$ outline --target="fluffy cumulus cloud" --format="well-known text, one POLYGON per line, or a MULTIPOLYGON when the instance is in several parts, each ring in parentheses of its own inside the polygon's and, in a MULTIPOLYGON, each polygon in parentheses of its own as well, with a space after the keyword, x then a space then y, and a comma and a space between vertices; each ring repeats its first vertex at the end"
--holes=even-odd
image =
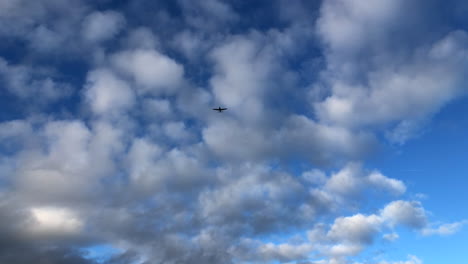
POLYGON ((467 56, 466 41, 468 40, 466 31, 456 29, 438 33, 437 36, 423 36, 421 30, 431 25, 430 16, 434 11, 426 6, 423 11, 417 12, 423 2, 410 3, 405 1, 377 1, 370 4, 364 1, 330 0, 323 3, 321 15, 316 24, 317 33, 322 40, 326 49, 327 66, 323 73, 323 81, 330 88, 329 95, 322 101, 315 103, 314 106, 321 120, 346 126, 384 126, 387 130, 388 138, 394 142, 403 143, 417 133, 419 125, 449 101, 465 93, 467 56))
POLYGON ((184 71, 182 66, 170 58, 153 50, 134 50, 132 51, 124 51, 114 55, 112 60, 115 67, 130 76, 136 82, 143 92, 151 92, 157 95, 163 92, 172 92, 178 89, 183 82, 183 77, 184 71))
POLYGON ((86 99, 89 103, 93 112, 97 114, 103 114, 122 111, 128 109, 135 103, 134 92, 126 82, 117 76, 111 71, 107 69, 98 69, 88 73, 85 95, 86 99))
POLYGON ((426 224, 427 219, 426 214, 424 210, 419 203, 415 202, 410 202, 398 200, 391 203, 384 208, 382 212, 382 216, 389 221, 394 225, 399 224, 405 225, 410 227, 419 228, 424 227, 427 223, 426 224))
MULTIPOLYGON (((0 0, 0 103, 4 106, 0 115, 0 225, 0 263, 146 263, 300 263, 343 264, 376 261, 376 257, 362 254, 374 245, 382 246, 399 241, 401 226, 423 236, 455 234, 467 221, 443 223, 425 209, 420 201, 411 199, 411 188, 404 181, 368 165, 365 158, 378 154, 381 144, 403 143, 415 135, 443 105, 465 94, 468 34, 462 29, 435 25, 430 18, 435 4, 424 5, 423 1, 374 1, 326 0, 312 4, 307 1, 288 2, 280 0, 247 4, 236 0, 184 1, 73 1, 41 0, 30 3, 22 0, 0 0), (219 114, 210 109, 219 105, 229 110, 219 114), (437 33, 427 34, 427 27, 434 27, 437 33)), ((419 258, 409 255, 408 260, 384 261, 378 258, 379 264, 422 264, 419 258)))

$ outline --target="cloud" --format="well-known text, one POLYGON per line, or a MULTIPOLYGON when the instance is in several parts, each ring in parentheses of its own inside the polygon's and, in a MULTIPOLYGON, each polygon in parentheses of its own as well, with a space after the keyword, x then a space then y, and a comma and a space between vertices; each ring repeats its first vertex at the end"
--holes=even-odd
POLYGON ((83 227, 83 222, 72 212, 69 209, 65 208, 40 207, 38 208, 32 208, 31 213, 36 222, 31 228, 32 233, 71 233, 71 234, 80 232, 83 227))
POLYGON ((315 225, 313 229, 309 230, 307 234, 310 244, 314 245, 319 255, 327 256, 330 263, 348 263, 347 259, 360 253, 373 243, 375 238, 382 230, 385 224, 384 219, 379 215, 372 214, 370 215, 357 214, 347 217, 337 217, 331 225, 319 224, 315 225))
MULTIPOLYGON (((0 35, 15 39, 26 41, 26 44, 31 45, 34 49, 30 55, 36 56, 35 51, 43 52, 42 48, 51 51, 44 43, 34 43, 38 40, 51 40, 55 39, 61 42, 66 40, 67 44, 73 43, 68 41, 77 37, 74 31, 70 31, 70 27, 79 27, 83 17, 88 12, 88 7, 80 0, 72 0, 67 3, 62 3, 55 0, 42 0, 30 5, 25 5, 26 1, 20 0, 6 0, 1 3, 0 19, 2 23, 0 27, 0 35)), ((60 46, 60 50, 69 48, 64 46, 60 46)))
POLYGON ((208 49, 211 44, 209 40, 205 39, 202 39, 203 36, 197 34, 191 31, 186 30, 181 32, 174 36, 173 43, 176 49, 178 49, 183 55, 191 60, 202 58, 206 53, 209 49, 208 49))
POLYGON ((369 173, 363 170, 361 164, 357 163, 348 163, 346 166, 336 173, 332 174, 330 178, 326 181, 325 189, 335 194, 345 196, 354 196, 362 192, 362 189, 367 186, 371 187, 375 187, 388 192, 389 194, 398 195, 402 195, 406 190, 405 184, 401 181, 386 177, 376 170, 369 173))
POLYGON ((462 227, 468 223, 468 221, 459 221, 461 222, 456 222, 447 224, 443 224, 438 227, 434 228, 429 227, 425 228, 422 230, 422 234, 426 236, 433 235, 451 235, 458 232, 462 227))
POLYGON ((126 45, 129 49, 133 50, 142 49, 146 49, 150 50, 160 46, 160 41, 157 36, 155 36, 151 30, 152 29, 150 29, 146 27, 140 27, 129 32, 129 36, 125 39, 126 45))
POLYGON ((135 103, 135 99, 134 92, 126 82, 118 77, 111 71, 107 69, 97 69, 88 73, 87 80, 85 87, 85 98, 89 103, 93 112, 98 115, 113 114, 119 113, 128 109, 135 103))
MULTIPOLYGON (((290 223, 297 225, 305 224, 309 217, 313 217, 304 206, 311 198, 308 194, 306 189, 290 175, 274 172, 262 166, 245 166, 239 170, 232 168, 228 168, 220 172, 220 187, 216 189, 202 192, 200 196, 200 207, 202 215, 207 221, 230 229, 234 232, 242 232, 267 233, 273 230, 286 230, 291 227, 290 223), (243 225, 247 221, 252 224, 248 226, 243 225), (290 216, 286 218, 283 216, 290 216)), ((310 208, 315 214, 320 213, 322 205, 317 201, 317 205, 309 204, 310 208)))
POLYGON ((60 82, 58 76, 54 76, 54 72, 50 70, 42 68, 37 68, 35 69, 31 67, 23 65, 12 65, 2 58, 0 56, 0 80, 7 91, 22 100, 30 100, 35 97, 36 104, 41 104, 53 102, 71 95, 72 91, 72 86, 67 83, 60 82))
POLYGON ((241 113, 250 113, 242 116, 254 118, 262 116, 263 107, 263 103, 259 100, 267 87, 269 77, 275 66, 275 58, 267 50, 260 48, 255 38, 254 40, 238 37, 217 48, 213 51, 211 56, 215 60, 217 68, 216 67, 217 74, 211 78, 210 83, 217 101, 229 107, 235 107, 241 109, 241 113), (233 58, 232 54, 237 54, 233 58))
POLYGON ((144 100, 143 105, 143 110, 146 116, 150 119, 165 119, 170 117, 174 114, 172 112, 173 110, 170 101, 169 101, 165 99, 149 99, 149 98, 144 100))
POLYGON ((41 25, 34 30, 30 36, 31 40, 31 46, 35 49, 42 52, 51 52, 60 49, 60 46, 64 44, 64 39, 59 33, 54 31, 43 25, 41 25))
POLYGON ((270 152, 274 145, 268 140, 266 136, 262 135, 262 131, 256 131, 255 128, 249 127, 241 127, 240 123, 233 120, 223 120, 212 124, 211 126, 204 129, 203 134, 204 140, 210 149, 212 149, 214 153, 220 157, 225 157, 230 160, 247 160, 258 159, 270 152), (226 144, 227 141, 231 144, 226 144))
POLYGON ((275 245, 270 243, 261 246, 258 250, 258 253, 264 257, 262 257, 265 261, 278 260, 283 262, 287 261, 291 261, 299 259, 306 259, 312 250, 313 249, 312 245, 308 244, 297 245, 283 244, 275 245))
POLYGON ((96 122, 91 129, 79 121, 57 121, 41 125, 41 129, 31 134, 25 134, 23 138, 29 138, 34 144, 15 150, 14 158, 17 162, 17 167, 11 180, 21 200, 27 203, 42 203, 55 205, 54 200, 66 204, 72 203, 77 200, 91 198, 90 194, 98 187, 98 182, 103 178, 114 173, 116 168, 114 161, 115 155, 121 151, 122 146, 119 142, 123 137, 122 133, 105 122, 96 122))
POLYGON ((242 122, 234 120, 227 120, 215 121, 203 130, 203 137, 209 148, 220 157, 233 160, 262 160, 276 156, 295 158, 301 157, 318 164, 325 164, 343 157, 362 157, 370 151, 374 142, 373 137, 366 134, 355 134, 345 129, 338 127, 322 125, 315 122, 303 116, 298 116, 292 115, 284 120, 281 127, 277 130, 271 130, 267 127, 247 126, 242 126, 242 122), (249 148, 245 147, 249 144, 249 148))
POLYGON ((419 34, 422 26, 430 23, 424 15, 425 9, 414 12, 416 5, 402 1, 394 1, 380 0, 370 5, 362 1, 330 0, 323 3, 320 17, 317 22, 317 32, 324 44, 327 61, 327 69, 323 71, 323 82, 329 89, 329 95, 320 102, 313 104, 321 120, 350 127, 368 126, 386 129, 390 140, 400 144, 418 133, 420 125, 428 118, 450 101, 466 93, 462 85, 466 80, 467 51, 465 45, 468 39, 466 32, 459 30, 446 32, 436 39, 426 39, 422 35, 419 41, 412 37, 419 34), (389 32, 400 32, 397 34, 389 34, 389 32), (411 15, 404 15, 411 11, 411 15))
POLYGON ((383 37, 386 31, 381 29, 391 28, 395 20, 400 18, 402 9, 404 5, 404 1, 398 1, 380 0, 369 5, 365 1, 329 0, 323 3, 321 7, 321 15, 317 23, 317 28, 318 32, 330 47, 331 50, 344 53, 350 53, 354 52, 358 49, 364 47, 367 41, 380 41, 379 37, 383 37))
POLYGON ((362 244, 363 243, 369 244, 372 242, 372 238, 378 231, 379 227, 382 223, 382 219, 375 215, 366 216, 359 214, 354 216, 335 219, 335 221, 327 235, 332 239, 336 240, 362 244))
POLYGON ((114 67, 126 74, 128 74, 138 85, 142 93, 149 93, 157 95, 166 93, 170 94, 175 92, 183 83, 184 70, 182 66, 170 58, 154 50, 139 49, 137 50, 120 52, 112 56, 111 61, 114 67))
POLYGON ((195 1, 179 0, 178 2, 182 8, 184 12, 184 19, 186 20, 187 24, 200 30, 213 31, 220 28, 222 26, 239 20, 239 15, 235 13, 231 7, 226 1, 214 0, 209 0, 201 2, 195 1))
POLYGON ((382 261, 377 264, 422 264, 423 262, 418 257, 410 255, 407 261, 400 261, 392 262, 382 261))
POLYGON ((146 176, 154 161, 159 158, 162 153, 161 147, 151 142, 146 139, 135 139, 132 144, 127 157, 129 165, 130 175, 131 179, 135 182, 139 182, 143 180, 142 178, 146 176))
MULTIPOLYGON (((465 222, 433 225, 421 203, 406 199, 406 183, 369 166, 365 159, 377 149, 381 138, 402 144, 414 136, 438 109, 465 93, 460 84, 465 81, 467 33, 449 27, 430 36, 420 32, 429 21, 414 9, 420 2, 378 0, 374 3, 328 0, 316 3, 275 1, 245 5, 238 1, 158 1, 136 0, 131 2, 39 0, 29 4, 19 1, 0 1, 0 54, 0 79, 7 106, 0 116, 0 218, 6 221, 0 228, 0 263, 7 263, 89 263, 294 263, 347 264, 362 258, 360 254, 374 245, 399 238, 395 229, 404 226, 426 235, 455 233, 465 222), (103 260, 85 253, 98 245, 105 245, 117 249, 103 260), (214 106, 225 106, 229 109, 221 114, 210 110, 214 106)), ((416 257, 392 264, 421 264, 416 257)))
POLYGON ((420 203, 415 201, 411 202, 399 200, 390 203, 382 210, 381 214, 384 219, 394 225, 404 225, 413 228, 424 228, 427 224, 427 218, 425 210, 422 208, 420 203))
POLYGON ((88 15, 85 19, 83 23, 82 34, 84 39, 89 42, 98 43, 107 40, 111 39, 118 34, 125 24, 125 19, 120 13, 113 11, 107 11, 101 12, 97 11, 88 15))
POLYGON ((182 122, 170 122, 163 125, 163 129, 167 137, 180 142, 187 140, 189 140, 192 136, 187 130, 186 125, 182 122))
MULTIPOLYGON (((424 208, 417 202, 397 200, 389 203, 381 210, 376 214, 365 215, 360 213, 345 217, 341 216, 336 218, 331 224, 319 223, 307 232, 308 243, 313 246, 314 250, 323 255, 328 256, 329 260, 334 263, 349 263, 350 258, 359 254, 375 242, 377 235, 387 230, 392 230, 398 226, 405 226, 416 231, 420 231, 423 235, 442 234, 451 234, 457 231, 465 221, 451 224, 440 225, 438 229, 428 228, 428 222, 424 208)), ((400 237, 394 232, 383 235, 383 239, 390 241, 394 241, 400 237)), ((421 263, 419 259, 412 257, 406 262, 391 262, 394 263, 421 263)), ((385 261, 380 263, 390 263, 385 261)))
POLYGON ((406 189, 405 185, 402 181, 386 177, 379 172, 372 172, 368 177, 368 182, 369 180, 370 184, 385 190, 387 190, 394 193, 398 195, 405 193, 406 189))
POLYGON ((361 172, 358 164, 349 164, 348 166, 337 173, 332 175, 326 184, 326 188, 331 191, 343 195, 348 195, 355 194, 361 189, 362 185, 362 179, 358 178, 362 175, 359 175, 361 172))
POLYGON ((396 233, 392 233, 388 234, 385 234, 383 237, 383 239, 390 241, 394 241, 398 239, 399 237, 400 236, 396 233))

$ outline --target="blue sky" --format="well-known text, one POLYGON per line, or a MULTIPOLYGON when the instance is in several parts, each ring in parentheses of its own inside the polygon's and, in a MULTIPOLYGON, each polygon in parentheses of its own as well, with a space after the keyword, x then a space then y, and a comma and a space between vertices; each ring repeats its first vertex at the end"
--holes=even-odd
POLYGON ((463 1, 345 0, 299 1, 183 0, 171 1, 53 0, 27 1, 9 0, 0 2, 0 210, 0 263, 37 263, 37 258, 49 263, 75 264, 234 263, 357 264, 414 264, 465 263, 468 215, 466 190, 467 110, 468 40, 467 4, 463 1), (210 109, 219 106, 229 108, 221 114, 210 109))

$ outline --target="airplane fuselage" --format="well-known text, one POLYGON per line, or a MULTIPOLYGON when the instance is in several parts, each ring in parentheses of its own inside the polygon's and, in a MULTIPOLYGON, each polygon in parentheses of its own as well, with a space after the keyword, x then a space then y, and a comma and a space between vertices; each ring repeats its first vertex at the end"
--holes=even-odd
POLYGON ((227 110, 227 108, 223 108, 219 107, 218 108, 214 108, 213 110, 218 111, 220 113, 225 110, 227 110))

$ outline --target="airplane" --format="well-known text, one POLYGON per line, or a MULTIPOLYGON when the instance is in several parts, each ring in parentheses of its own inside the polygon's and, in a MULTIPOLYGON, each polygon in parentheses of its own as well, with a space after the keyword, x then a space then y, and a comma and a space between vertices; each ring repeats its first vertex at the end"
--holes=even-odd
POLYGON ((219 107, 217 108, 213 108, 213 110, 218 111, 220 113, 225 110, 227 110, 227 108, 223 108, 219 107))

